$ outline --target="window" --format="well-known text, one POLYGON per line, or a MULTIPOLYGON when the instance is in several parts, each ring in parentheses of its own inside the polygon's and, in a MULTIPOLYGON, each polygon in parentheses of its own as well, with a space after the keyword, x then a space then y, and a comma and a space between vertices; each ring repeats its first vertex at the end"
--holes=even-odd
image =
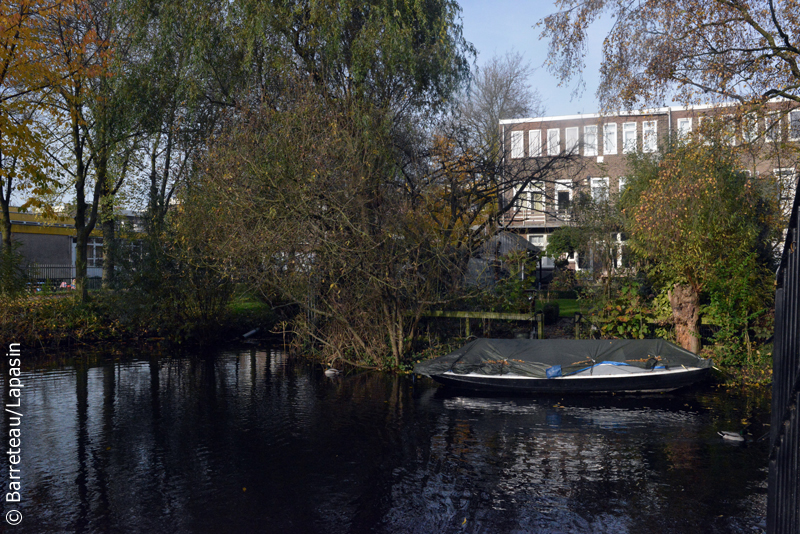
POLYGON ((103 267, 102 237, 100 237, 89 237, 87 244, 87 267, 103 267))
POLYGON ((545 248, 547 243, 546 236, 544 235, 529 235, 529 242, 535 246, 541 249, 545 248))
POLYGON ((560 152, 560 129, 547 129, 547 147, 548 155, 553 156, 557 156, 560 152))
POLYGON ((626 186, 626 178, 627 177, 622 176, 618 177, 618 186, 619 194, 623 192, 626 186))
POLYGON ((542 157, 542 147, 541 130, 531 130, 528 132, 529 138, 529 157, 542 157))
POLYGON ((568 217, 570 212, 571 192, 570 182, 556 182, 556 199, 557 204, 556 206, 558 217, 568 217))
POLYGON ((682 118, 677 120, 678 139, 683 139, 687 138, 692 131, 692 118, 682 118))
POLYGON ((797 179, 794 168, 780 168, 772 170, 776 178, 779 208, 785 214, 789 216, 796 191, 797 179))
POLYGON ((518 212, 526 207, 526 192, 516 187, 513 190, 513 196, 516 200, 513 201, 513 206, 517 212, 518 212))
POLYGON ((758 136, 758 120, 754 114, 750 113, 745 116, 742 121, 742 135, 744 143, 751 143, 757 140, 758 136))
POLYGON ((522 131, 512 131, 511 134, 511 158, 524 158, 523 132, 522 131))
POLYGON ((594 201, 604 201, 608 199, 608 190, 609 178, 590 178, 590 184, 591 196, 594 201))
POLYGON ((597 142, 597 125, 593 125, 589 126, 584 126, 584 156, 597 156, 598 151, 597 142))
MULTIPOLYGON (((656 121, 643 121, 643 151, 649 153, 657 152, 657 125, 656 121)), ((635 129, 634 131, 634 140, 635 138, 635 129)))
POLYGON ((544 210, 544 196, 543 185, 540 183, 531 183, 521 192, 517 198, 516 208, 520 210, 526 210, 529 216, 542 214, 544 210))
POLYGON ((789 136, 790 140, 796 140, 800 139, 800 109, 795 111, 791 111, 789 115, 790 119, 789 132, 789 136))
POLYGON ((617 123, 612 123, 610 124, 605 124, 603 132, 604 152, 605 155, 612 155, 617 154, 617 123))
POLYGON ((781 116, 778 112, 768 114, 765 118, 765 137, 767 142, 778 142, 781 138, 781 116))
POLYGON ((534 183, 529 186, 530 198, 530 209, 541 214, 544 210, 544 195, 543 184, 539 183, 534 183))
POLYGON ((623 123, 623 152, 624 154, 635 152, 637 147, 636 140, 636 122, 632 123, 623 123))
POLYGON ((723 133, 724 137, 731 146, 736 145, 736 128, 735 121, 733 115, 726 115, 720 118, 722 124, 717 124, 720 128, 723 133))
POLYGON ((579 142, 578 135, 579 130, 578 127, 571 127, 565 129, 565 133, 566 149, 567 153, 572 154, 577 153, 578 146, 579 142))
POLYGON ((710 142, 704 131, 708 128, 707 117, 700 116, 697 121, 698 127, 699 137, 704 143, 706 145, 710 144, 710 142))

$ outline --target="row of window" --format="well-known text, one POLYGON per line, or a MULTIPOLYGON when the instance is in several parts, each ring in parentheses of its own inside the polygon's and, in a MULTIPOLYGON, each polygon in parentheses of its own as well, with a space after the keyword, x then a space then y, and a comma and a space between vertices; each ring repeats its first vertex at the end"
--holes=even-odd
MULTIPOLYGON (((543 188, 541 183, 533 183, 526 190, 521 192, 517 198, 517 208, 538 212, 543 215, 545 208, 545 200, 543 188)), ((568 213, 571 199, 571 195, 572 189, 569 181, 562 181, 555 184, 555 207, 558 213, 562 215, 568 213)), ((604 200, 608 198, 609 184, 609 177, 601 178, 588 178, 590 196, 595 200, 604 200)), ((620 192, 624 189, 626 181, 625 177, 618 177, 618 187, 620 192)))
MULTIPOLYGON (((528 130, 528 157, 555 156, 561 154, 561 128, 546 129, 546 144, 542 140, 542 130, 528 130)), ((618 155, 618 123, 605 123, 603 127, 603 155, 618 155)), ((636 151, 637 147, 638 123, 634 122, 622 123, 622 153, 626 154, 636 151)), ((598 156, 598 125, 585 125, 583 129, 583 156, 598 156)), ((657 121, 642 121, 642 140, 644 152, 655 152, 657 148, 657 121)), ((577 154, 579 150, 579 127, 564 127, 565 141, 564 151, 569 154, 577 154)), ((511 158, 524 158, 524 131, 512 131, 511 136, 511 158)))
MULTIPOLYGON (((534 183, 529 185, 527 189, 518 194, 515 208, 528 211, 528 216, 545 216, 545 199, 543 183, 534 183)), ((782 208, 790 206, 795 194, 798 176, 793 168, 779 168, 773 169, 773 174, 777 179, 777 199, 782 208)), ((555 189, 554 208, 560 217, 568 216, 572 195, 573 185, 567 180, 556 182, 555 189)), ((590 197, 596 201, 607 200, 610 187, 610 177, 592 177, 587 179, 590 197)), ((624 189, 626 184, 626 177, 620 175, 617 179, 620 194, 624 189)))
MULTIPOLYGON (((555 156, 561 154, 561 128, 552 128, 544 130, 528 130, 528 157, 555 156), (543 142, 543 131, 547 142, 543 142)), ((764 139, 769 142, 778 141, 782 135, 783 113, 775 112, 764 117, 764 139)), ((618 123, 607 123, 602 126, 603 140, 602 155, 618 155, 618 123)), ((583 129, 583 156, 599 156, 598 125, 585 125, 583 129)), ((626 154, 637 151, 638 122, 627 122, 622 124, 622 153, 626 154)), ((642 150, 648 154, 657 151, 657 121, 642 121, 642 150)), ((741 140, 746 143, 753 142, 761 135, 761 124, 757 116, 751 114, 743 117, 741 140)), ((580 127, 563 128, 565 137, 564 150, 567 154, 578 154, 580 145, 579 138, 580 127)), ((524 131, 511 131, 511 158, 525 158, 524 131)), ((800 140, 800 110, 789 112, 789 140, 800 140)), ((693 118, 678 118, 677 123, 678 136, 686 136, 693 131, 693 118)), ((735 123, 726 115, 725 124, 731 139, 732 144, 736 142, 735 123)), ((698 125, 710 117, 697 117, 698 125)))
MULTIPOLYGON (((784 120, 784 114, 780 112, 772 112, 763 118, 763 132, 761 121, 755 114, 747 114, 741 120, 741 140, 745 143, 755 142, 762 134, 765 142, 775 142, 780 140, 782 136, 784 120)), ((800 109, 788 113, 788 138, 791 142, 800 140, 800 109)), ((731 115, 723 116, 721 131, 728 136, 731 144, 735 144, 737 140, 737 126, 731 115)), ((692 118, 683 118, 677 120, 678 134, 682 137, 692 132, 692 118)), ((708 121, 709 117, 698 117, 698 124, 702 124, 704 120, 708 121)))

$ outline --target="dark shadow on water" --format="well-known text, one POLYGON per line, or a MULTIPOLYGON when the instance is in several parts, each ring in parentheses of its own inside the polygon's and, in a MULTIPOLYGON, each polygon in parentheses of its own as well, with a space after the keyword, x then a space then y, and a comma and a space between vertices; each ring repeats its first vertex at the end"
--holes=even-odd
POLYGON ((743 430, 756 436, 768 420, 768 400, 705 387, 668 394, 599 396, 517 397, 466 394, 446 390, 425 379, 368 372, 327 378, 320 367, 269 348, 246 347, 217 353, 199 353, 191 358, 152 358, 124 361, 102 360, 94 363, 26 373, 24 436, 27 479, 21 509, 25 520, 18 532, 282 532, 290 533, 573 532, 754 532, 766 511, 766 443, 752 440, 734 448, 719 438, 718 430, 743 430))

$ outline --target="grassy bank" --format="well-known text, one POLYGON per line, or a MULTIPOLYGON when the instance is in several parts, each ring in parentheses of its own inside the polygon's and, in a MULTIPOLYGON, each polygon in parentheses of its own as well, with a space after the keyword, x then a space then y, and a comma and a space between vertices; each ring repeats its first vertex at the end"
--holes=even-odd
POLYGON ((126 292, 97 291, 91 293, 90 303, 81 303, 70 293, 27 296, 7 301, 0 309, 0 339, 5 343, 16 342, 37 350, 65 349, 115 343, 160 343, 181 345, 210 344, 234 339, 254 328, 270 329, 274 321, 270 306, 246 295, 232 299, 222 312, 207 316, 184 309, 174 314, 174 303, 155 303, 141 300, 126 292))

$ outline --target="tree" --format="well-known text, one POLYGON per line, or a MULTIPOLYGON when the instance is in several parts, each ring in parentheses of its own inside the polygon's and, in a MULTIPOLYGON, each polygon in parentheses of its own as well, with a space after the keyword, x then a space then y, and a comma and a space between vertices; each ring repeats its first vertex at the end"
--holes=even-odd
POLYGON ((671 95, 684 102, 698 102, 711 99, 734 100, 741 102, 762 101, 777 96, 800 102, 800 68, 798 64, 800 20, 797 16, 800 5, 794 0, 783 2, 748 0, 636 0, 629 2, 614 0, 559 0, 556 4, 559 11, 538 22, 543 28, 541 36, 550 40, 547 67, 565 82, 584 70, 588 28, 602 16, 611 16, 615 23, 604 41, 598 95, 603 109, 631 109, 661 104, 671 95))
POLYGON ((48 92, 46 101, 55 119, 49 122, 51 153, 64 173, 71 177, 74 188, 74 217, 76 232, 76 289, 83 300, 88 299, 86 282, 87 272, 87 243, 92 232, 99 224, 102 229, 104 241, 103 286, 108 288, 114 273, 113 257, 110 253, 115 240, 115 198, 123 183, 129 167, 129 159, 133 151, 129 145, 136 137, 140 114, 135 111, 130 84, 131 78, 126 75, 130 67, 130 21, 122 4, 93 0, 81 5, 68 4, 65 9, 48 17, 46 29, 51 63, 61 76, 61 81, 48 92))
POLYGON ((467 130, 474 133, 474 145, 488 147, 499 154, 500 140, 499 123, 501 119, 543 116, 544 110, 539 93, 528 84, 528 79, 534 70, 521 53, 509 52, 502 56, 494 56, 482 67, 478 69, 465 93, 460 99, 455 120, 460 122, 467 130))
POLYGON ((142 139, 137 160, 138 180, 129 184, 130 195, 145 208, 148 230, 157 240, 173 200, 181 188, 189 187, 202 154, 208 147, 208 141, 218 130, 219 119, 225 109, 233 107, 233 96, 247 92, 245 61, 232 50, 235 33, 224 36, 230 27, 224 20, 222 6, 208 2, 145 1, 131 0, 136 17, 133 26, 133 47, 137 61, 129 67, 129 76, 136 79, 132 82, 139 111, 142 139), (228 67, 223 80, 215 74, 228 67))
POLYGON ((257 95, 260 102, 275 103, 276 94, 286 97, 286 76, 271 81, 270 76, 290 72, 308 77, 317 92, 327 98, 365 102, 391 113, 396 125, 405 116, 425 111, 432 113, 443 108, 469 72, 468 56, 474 53, 472 46, 463 39, 458 4, 453 0, 411 1, 357 0, 311 2, 296 0, 285 2, 263 2, 259 0, 241 0, 234 4, 232 19, 240 23, 240 48, 246 52, 251 83, 249 95, 257 95))
POLYGON ((645 154, 631 159, 631 169, 623 198, 624 213, 631 246, 637 254, 650 261, 662 283, 668 288, 678 342, 685 348, 697 353, 700 347, 699 330, 701 294, 713 287, 718 292, 735 283, 726 279, 734 269, 746 264, 754 269, 764 269, 764 259, 755 262, 759 249, 776 227, 774 202, 766 196, 763 185, 742 171, 736 154, 728 145, 697 140, 671 147, 659 161, 645 154))
POLYGON ((57 82, 57 73, 52 70, 44 43, 44 23, 46 19, 64 8, 67 2, 51 1, 20 0, 16 2, 3 2, 0 6, 0 206, 2 210, 2 252, 10 255, 12 248, 10 210, 11 197, 15 192, 26 196, 23 207, 39 204, 40 199, 56 182, 48 173, 49 161, 46 155, 45 143, 35 123, 36 115, 41 113, 41 100, 38 93, 57 82))

